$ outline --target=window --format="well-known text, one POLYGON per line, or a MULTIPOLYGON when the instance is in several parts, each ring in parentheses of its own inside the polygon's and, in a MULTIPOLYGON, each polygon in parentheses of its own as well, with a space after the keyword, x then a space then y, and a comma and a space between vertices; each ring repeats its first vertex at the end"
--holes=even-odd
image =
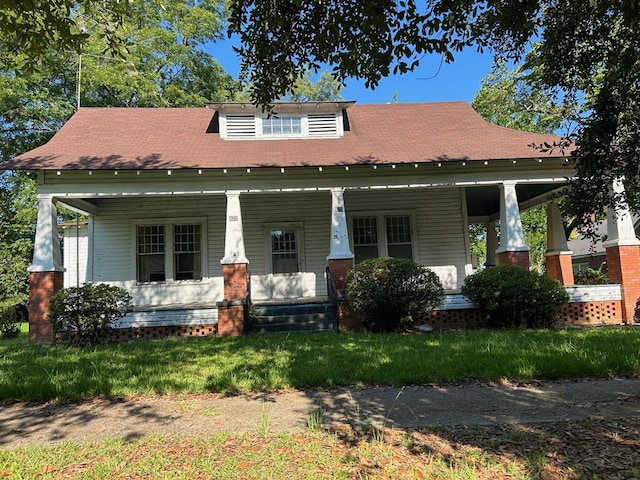
POLYGON ((136 278, 139 283, 191 280, 201 280, 203 267, 206 263, 203 247, 205 243, 203 236, 204 224, 195 222, 183 223, 157 223, 136 225, 136 278))
POLYGON ((297 233, 296 230, 271 230, 270 236, 271 238, 272 273, 276 274, 289 273, 295 273, 300 271, 298 257, 297 233))
POLYGON ((196 224, 183 224, 181 225, 174 225, 174 275, 176 280, 201 280, 201 242, 200 225, 196 224))
POLYGON ((413 247, 411 219, 410 215, 383 215, 352 218, 352 229, 353 247, 356 264, 367 259, 387 256, 401 258, 413 259, 413 247), (382 230, 379 226, 384 226, 382 230))
POLYGON ((138 282, 148 282, 165 281, 165 264, 164 259, 165 255, 165 231, 163 225, 146 225, 137 227, 137 278, 138 282))
POLYGON ((353 218, 353 238, 355 262, 359 263, 364 260, 372 258, 377 258, 379 255, 377 225, 377 218, 374 217, 353 218))
POLYGON ((300 135, 302 132, 301 117, 270 117, 262 119, 262 134, 265 136, 283 136, 300 135))

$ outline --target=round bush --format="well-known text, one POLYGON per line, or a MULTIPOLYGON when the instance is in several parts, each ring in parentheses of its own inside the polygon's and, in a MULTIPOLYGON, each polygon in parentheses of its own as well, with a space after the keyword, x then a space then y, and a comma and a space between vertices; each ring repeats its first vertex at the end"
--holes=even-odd
POLYGON ((407 259, 395 258, 377 258, 363 261, 351 269, 347 276, 347 293, 351 307, 358 313, 367 329, 373 332, 385 332, 398 331, 418 318, 441 304, 444 298, 444 291, 438 276, 426 267, 407 259))
POLYGON ((558 281, 539 273, 515 265, 502 265, 488 268, 466 278, 461 292, 478 307, 486 316, 487 326, 491 328, 547 328, 553 326, 558 319, 562 305, 568 302, 569 296, 564 288, 558 281))
POLYGON ((56 338, 64 343, 72 345, 91 345, 104 342, 113 328, 117 327, 117 322, 132 308, 131 297, 124 288, 102 284, 86 284, 80 287, 71 287, 60 290, 50 299, 50 313, 49 318, 56 338))

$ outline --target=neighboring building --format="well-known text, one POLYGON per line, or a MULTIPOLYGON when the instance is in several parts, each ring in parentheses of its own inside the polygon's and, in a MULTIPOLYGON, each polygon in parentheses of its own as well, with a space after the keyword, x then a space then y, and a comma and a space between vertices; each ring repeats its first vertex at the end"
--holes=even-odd
MULTIPOLYGON (((598 270, 607 274, 607 258, 604 243, 607 239, 607 221, 597 222, 597 224, 594 229, 595 238, 585 237, 579 234, 575 238, 568 241, 569 250, 573 251, 572 258, 573 270, 574 274, 580 273, 589 269, 598 270)), ((634 215, 632 218, 636 237, 640 232, 640 216, 634 215)))
POLYGON ((343 308, 344 276, 354 261, 377 256, 409 257, 435 270, 450 296, 444 308, 470 308, 455 295, 473 269, 468 236, 468 223, 486 223, 489 227, 490 263, 530 264, 519 217, 519 209, 546 204, 550 211, 549 275, 572 284, 570 257, 555 198, 572 170, 563 152, 540 153, 534 146, 555 141, 555 137, 512 130, 487 123, 464 102, 417 104, 358 105, 348 102, 276 104, 277 116, 268 116, 249 103, 219 103, 206 108, 81 108, 48 143, 5 163, 4 169, 37 170, 39 199, 38 230, 31 274, 31 339, 47 339, 48 296, 63 284, 63 268, 57 242, 56 205, 64 205, 88 217, 86 228, 65 245, 65 256, 78 265, 66 267, 64 285, 103 281, 125 287, 133 296, 137 312, 129 318, 129 326, 143 328, 190 325, 208 333, 235 334, 243 332, 244 306, 250 287, 253 301, 319 299, 335 292, 342 323, 348 324, 348 312, 343 308), (500 241, 492 233, 496 221, 500 221, 500 241))

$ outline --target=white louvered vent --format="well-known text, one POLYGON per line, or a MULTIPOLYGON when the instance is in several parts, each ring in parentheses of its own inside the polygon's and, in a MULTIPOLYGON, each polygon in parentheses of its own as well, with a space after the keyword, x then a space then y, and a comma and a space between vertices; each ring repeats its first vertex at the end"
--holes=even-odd
POLYGON ((252 138, 256 136, 255 119, 254 115, 226 115, 226 138, 252 138))
POLYGON ((334 137, 338 136, 336 117, 336 113, 330 113, 326 114, 308 114, 308 131, 310 137, 334 137))

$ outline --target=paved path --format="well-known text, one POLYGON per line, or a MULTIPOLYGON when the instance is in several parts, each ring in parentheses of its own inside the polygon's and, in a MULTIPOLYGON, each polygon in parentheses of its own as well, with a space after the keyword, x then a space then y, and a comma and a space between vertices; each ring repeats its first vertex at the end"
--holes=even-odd
POLYGON ((113 438, 132 440, 151 434, 174 435, 207 435, 220 432, 249 433, 267 430, 272 433, 303 431, 313 412, 323 412, 314 418, 321 418, 326 426, 335 427, 347 423, 359 429, 370 425, 408 428, 436 425, 555 422, 575 419, 640 417, 640 378, 625 379, 566 381, 524 386, 500 385, 426 386, 339 389, 322 391, 297 391, 284 393, 231 396, 208 395, 151 397, 128 401, 99 400, 67 405, 21 403, 0 405, 0 446, 13 447, 27 444, 66 441, 91 441, 113 438))

